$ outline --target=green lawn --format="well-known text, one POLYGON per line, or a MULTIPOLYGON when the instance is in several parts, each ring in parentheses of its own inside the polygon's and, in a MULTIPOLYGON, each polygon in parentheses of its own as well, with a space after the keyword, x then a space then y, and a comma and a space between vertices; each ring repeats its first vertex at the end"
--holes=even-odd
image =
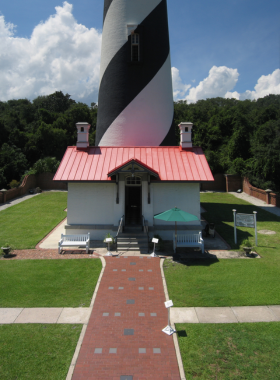
MULTIPOLYGON (((257 210, 258 230, 267 229, 277 231, 276 235, 264 235, 258 234, 258 246, 256 250, 263 257, 259 259, 231 259, 209 260, 190 260, 182 264, 173 263, 169 260, 165 261, 164 268, 170 300, 172 299, 175 307, 198 306, 234 306, 280 304, 280 283, 279 279, 280 267, 280 218, 258 208, 229 194, 223 193, 209 193, 201 195, 202 206, 208 211, 203 214, 207 222, 214 222, 217 230, 228 242, 234 249, 233 234, 232 209, 237 209, 238 212, 249 213, 257 210)), ((244 228, 238 228, 238 234, 239 242, 248 236, 253 241, 254 229, 244 228)))
POLYGON ((246 380, 250 379, 255 380, 279 380, 280 356, 280 323, 276 322, 272 323, 220 324, 176 324, 176 329, 178 332, 178 337, 181 354, 187 380, 191 379, 204 380, 214 379, 217 380, 246 380))
POLYGON ((0 379, 3 380, 65 380, 79 337, 83 325, 19 324, 13 324, 11 325, 0 325, 0 379))
POLYGON ((8 243, 14 249, 26 249, 35 248, 36 244, 40 242, 54 227, 66 217, 66 212, 64 211, 67 206, 67 192, 45 192, 11 207, 0 212, 1 223, 0 236, 0 247, 8 243))
POLYGON ((72 259, 70 260, 14 260, 12 261, 0 260, 0 276, 1 280, 0 285, 0 307, 88 307, 90 303, 102 266, 100 259, 72 259))
POLYGON ((236 209, 238 213, 247 213, 251 214, 255 211, 257 211, 257 230, 269 229, 277 232, 277 235, 262 235, 258 234, 258 243, 257 252, 261 255, 277 255, 275 256, 269 256, 270 258, 279 256, 280 252, 280 218, 273 214, 227 193, 200 193, 201 205, 207 211, 202 215, 207 221, 215 223, 215 227, 219 234, 229 243, 233 250, 238 249, 242 241, 247 238, 254 244, 255 240, 254 236, 256 231, 252 228, 237 227, 237 235, 238 241, 236 246, 234 243, 234 231, 233 214, 232 210, 236 209))

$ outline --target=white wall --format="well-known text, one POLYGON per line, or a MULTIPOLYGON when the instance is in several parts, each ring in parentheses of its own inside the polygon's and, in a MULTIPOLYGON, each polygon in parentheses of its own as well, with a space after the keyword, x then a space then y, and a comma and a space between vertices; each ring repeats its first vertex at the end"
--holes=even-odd
POLYGON ((115 224, 114 208, 116 200, 116 184, 107 183, 69 183, 68 186, 67 224, 115 224))
MULTIPOLYGON (((200 198, 199 183, 163 183, 161 184, 152 184, 153 194, 153 215, 160 213, 172 208, 177 207, 196 216, 200 219, 200 198)), ((162 221, 157 219, 153 224, 166 224, 167 222, 162 221)), ((184 223, 181 222, 177 224, 200 224, 200 221, 184 223)))
MULTIPOLYGON (((108 231, 114 236, 120 219, 124 213, 125 203, 125 185, 124 181, 119 181, 119 204, 116 204, 117 186, 111 183, 69 183, 68 188, 67 224, 74 227, 65 231, 70 234, 91 232, 91 240, 102 240, 108 231), (107 225, 108 227, 98 229, 97 225, 107 225), (109 229, 109 225, 114 225, 115 231, 109 229), (84 230, 83 225, 88 225, 84 230)), ((200 188, 198 183, 191 184, 185 183, 151 183, 150 190, 151 203, 148 205, 148 186, 147 181, 142 181, 142 212, 150 227, 154 226, 155 230, 152 234, 158 233, 166 240, 172 239, 175 226, 175 222, 167 222, 152 218, 154 215, 172 208, 176 207, 195 215, 200 219, 200 188), (167 226, 171 226, 171 230, 157 230, 155 226, 167 226)), ((197 231, 201 230, 200 220, 186 223, 178 223, 178 225, 198 225, 197 231)))

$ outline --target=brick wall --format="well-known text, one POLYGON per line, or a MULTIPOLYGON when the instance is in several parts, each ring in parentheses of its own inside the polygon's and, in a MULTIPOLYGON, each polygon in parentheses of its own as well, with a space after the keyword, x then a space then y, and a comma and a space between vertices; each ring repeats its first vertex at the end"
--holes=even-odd
POLYGON ((264 190, 256 188, 257 187, 252 186, 247 178, 243 178, 243 191, 247 194, 259 199, 267 203, 267 204, 271 204, 275 206, 280 207, 280 196, 272 192, 268 192, 264 190))
POLYGON ((53 181, 54 173, 41 173, 43 174, 35 175, 33 174, 25 176, 23 181, 21 185, 17 188, 11 189, 5 192, 0 192, 0 203, 4 203, 19 196, 23 195, 27 193, 29 189, 34 189, 39 186, 43 190, 67 190, 67 183, 61 182, 57 182, 53 181))
POLYGON ((240 189, 242 189, 242 179, 239 175, 235 175, 225 174, 226 184, 226 191, 229 192, 235 192, 240 189))
POLYGON ((43 190, 67 190, 67 183, 65 182, 57 182, 53 181, 54 174, 52 173, 44 173, 36 176, 37 184, 37 186, 41 188, 43 190))
POLYGON ((226 191, 226 180, 224 174, 220 173, 214 175, 214 182, 212 181, 201 183, 201 190, 204 191, 208 190, 209 191, 226 191))

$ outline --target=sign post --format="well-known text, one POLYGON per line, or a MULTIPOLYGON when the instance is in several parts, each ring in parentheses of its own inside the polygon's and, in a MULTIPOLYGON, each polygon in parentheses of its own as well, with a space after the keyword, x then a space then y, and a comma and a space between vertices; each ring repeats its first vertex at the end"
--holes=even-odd
POLYGON ((153 238, 152 241, 154 244, 154 249, 152 253, 149 255, 152 257, 158 257, 158 256, 155 252, 155 245, 158 243, 159 239, 155 238, 153 238))
POLYGON ((253 211, 254 216, 255 228, 255 245, 257 246, 258 243, 257 238, 257 215, 256 217, 257 212, 255 211, 253 211))
POLYGON ((253 214, 236 213, 236 209, 233 209, 234 229, 234 241, 236 245, 237 243, 237 232, 236 227, 238 226, 240 227, 255 228, 255 244, 257 247, 257 218, 256 216, 257 212, 253 210, 253 214))
POLYGON ((234 225, 234 241, 236 245, 237 243, 237 238, 236 223, 236 211, 235 209, 231 210, 233 211, 234 225))
POLYGON ((106 242, 108 245, 107 252, 106 256, 112 256, 112 253, 110 251, 110 245, 112 242, 112 238, 106 238, 106 242))
POLYGON ((163 329, 161 330, 168 335, 172 335, 172 334, 177 331, 175 330, 171 327, 170 318, 170 309, 173 305, 173 301, 171 300, 164 302, 165 306, 168 310, 168 325, 163 329))

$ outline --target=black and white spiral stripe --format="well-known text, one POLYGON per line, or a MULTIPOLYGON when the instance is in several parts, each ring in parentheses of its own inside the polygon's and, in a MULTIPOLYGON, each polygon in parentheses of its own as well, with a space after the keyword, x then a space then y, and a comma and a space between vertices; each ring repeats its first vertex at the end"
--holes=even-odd
POLYGON ((166 0, 104 0, 104 18, 100 75, 100 84, 98 104, 98 112, 96 136, 96 145, 105 146, 146 146, 175 145, 171 126, 173 119, 173 102, 171 72, 169 37, 166 0), (138 64, 131 63, 131 37, 128 32, 128 25, 139 25, 135 31, 140 34, 140 60, 138 64))

